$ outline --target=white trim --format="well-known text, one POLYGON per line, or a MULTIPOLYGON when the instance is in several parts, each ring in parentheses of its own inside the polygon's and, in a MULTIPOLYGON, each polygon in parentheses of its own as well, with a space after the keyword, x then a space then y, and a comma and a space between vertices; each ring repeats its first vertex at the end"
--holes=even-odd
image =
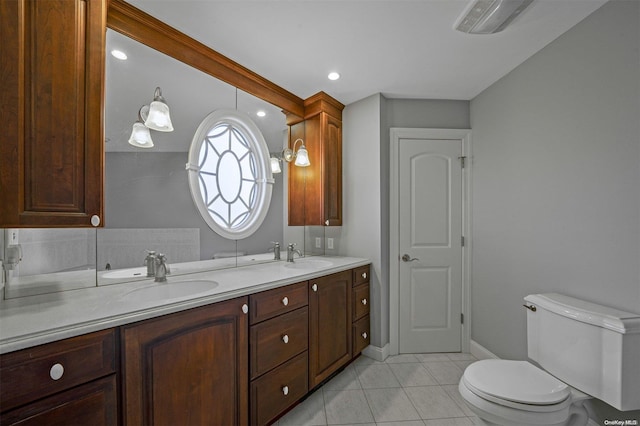
POLYGON ((383 347, 379 347, 371 345, 367 346, 362 352, 362 355, 366 356, 373 359, 377 361, 383 362, 387 358, 389 357, 389 342, 383 347))
POLYGON ((399 353, 399 286, 398 282, 399 270, 398 264, 399 260, 399 213, 394 206, 398 206, 399 178, 398 162, 399 154, 399 139, 403 137, 462 140, 462 155, 468 157, 463 172, 463 226, 462 233, 465 237, 465 245, 463 252, 462 310, 465 320, 462 326, 461 347, 462 352, 469 352, 471 313, 470 305, 471 269, 471 254, 472 234, 471 230, 472 170, 471 129, 432 129, 410 128, 390 128, 390 184, 389 245, 389 271, 389 325, 390 329, 389 344, 389 355, 395 355, 399 353))
POLYGON ((499 357, 494 354, 484 347, 472 339, 470 342, 470 353, 476 358, 480 360, 483 359, 499 359, 499 357))

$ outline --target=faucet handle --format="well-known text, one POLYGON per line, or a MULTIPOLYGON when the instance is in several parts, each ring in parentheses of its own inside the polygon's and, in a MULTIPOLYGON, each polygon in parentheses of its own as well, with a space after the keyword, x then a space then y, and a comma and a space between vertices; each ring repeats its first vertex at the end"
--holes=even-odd
POLYGON ((294 248, 297 244, 298 243, 289 243, 288 245, 288 249, 293 250, 294 248))

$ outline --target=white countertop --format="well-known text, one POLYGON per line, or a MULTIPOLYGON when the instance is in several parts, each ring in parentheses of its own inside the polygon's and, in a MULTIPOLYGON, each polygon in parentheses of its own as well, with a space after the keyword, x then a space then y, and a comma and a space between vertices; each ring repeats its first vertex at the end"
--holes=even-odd
POLYGON ((133 282, 72 290, 0 301, 0 354, 101 330, 234 298, 370 264, 369 260, 363 258, 322 256, 297 259, 293 266, 283 261, 175 276, 168 276, 168 283, 201 280, 215 281, 218 285, 210 290, 185 296, 153 301, 130 297, 132 293, 146 287, 167 285, 162 283, 154 283, 152 278, 133 282))

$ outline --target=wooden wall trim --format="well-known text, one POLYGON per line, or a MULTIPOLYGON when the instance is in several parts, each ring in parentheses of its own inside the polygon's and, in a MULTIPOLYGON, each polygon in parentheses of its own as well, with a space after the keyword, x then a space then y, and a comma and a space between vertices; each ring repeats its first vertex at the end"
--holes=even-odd
POLYGON ((300 98, 277 85, 161 21, 127 3, 123 0, 110 0, 107 17, 107 27, 204 72, 283 109, 285 111, 300 117, 304 117, 304 101, 300 98))

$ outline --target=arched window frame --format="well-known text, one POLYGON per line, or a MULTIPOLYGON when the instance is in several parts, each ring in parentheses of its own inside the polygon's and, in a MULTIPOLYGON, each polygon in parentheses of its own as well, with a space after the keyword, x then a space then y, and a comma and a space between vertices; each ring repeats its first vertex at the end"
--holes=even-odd
MULTIPOLYGON (((224 238, 235 240, 246 238, 253 234, 260 226, 264 220, 269 208, 274 181, 270 167, 269 150, 262 134, 255 123, 247 115, 235 110, 216 110, 205 117, 194 134, 189 152, 187 167, 189 185, 192 197, 199 212, 209 227, 224 238), (200 186, 205 184, 205 179, 201 177, 205 172, 200 168, 205 165, 201 153, 203 145, 208 144, 205 149, 214 149, 210 141, 212 131, 222 125, 226 125, 238 134, 247 142, 247 148, 255 155, 252 170, 255 176, 255 193, 250 197, 253 201, 249 207, 248 215, 235 226, 226 226, 220 223, 221 219, 216 220, 213 216, 212 207, 212 199, 207 200, 203 199, 203 191, 200 186)), ((220 192, 220 177, 218 173, 221 160, 227 151, 223 151, 223 155, 218 155, 216 173, 212 173, 210 166, 207 173, 209 183, 214 180, 218 186, 213 192, 220 192)), ((233 151, 231 141, 228 149, 233 151)), ((228 205, 224 197, 219 197, 228 205)), ((241 179, 240 185, 244 184, 241 179)))

